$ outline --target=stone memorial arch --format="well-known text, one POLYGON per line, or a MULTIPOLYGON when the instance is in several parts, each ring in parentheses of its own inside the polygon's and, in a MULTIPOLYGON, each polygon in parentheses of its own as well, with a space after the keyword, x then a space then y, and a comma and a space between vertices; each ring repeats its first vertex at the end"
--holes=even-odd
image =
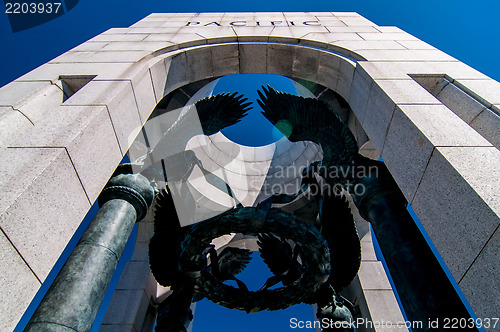
MULTIPOLYGON (((178 13, 152 14, 128 28, 110 29, 21 77, 0 89, 0 189, 0 242, 2 253, 0 285, 0 330, 12 330, 16 325, 72 236, 120 162, 160 101, 164 108, 181 108, 198 89, 213 80, 226 75, 256 73, 284 75, 305 85, 319 98, 331 103, 341 101, 342 117, 349 125, 363 151, 374 158, 381 157, 404 196, 411 206, 478 319, 494 319, 500 312, 500 291, 498 287, 500 155, 499 83, 396 27, 379 26, 355 13, 305 13, 178 13)), ((151 217, 140 223, 134 257, 127 265, 102 326, 101 330, 140 331, 155 317, 150 308, 169 293, 158 286, 149 271, 147 245, 152 233, 151 217)), ((397 321, 403 319, 382 267, 375 257, 367 224, 358 217, 363 253, 361 269, 350 290, 359 301, 360 310, 365 317, 397 321)), ((242 164, 271 160, 267 150, 255 148, 244 151, 242 164)), ((305 147, 277 147, 272 147, 314 158, 318 152, 305 147)))

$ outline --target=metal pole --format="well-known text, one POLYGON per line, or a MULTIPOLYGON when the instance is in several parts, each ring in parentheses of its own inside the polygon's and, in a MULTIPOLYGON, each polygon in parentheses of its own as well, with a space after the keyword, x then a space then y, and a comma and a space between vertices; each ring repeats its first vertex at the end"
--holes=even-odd
POLYGON ((93 220, 56 278, 26 327, 25 332, 65 331, 89 331, 91 327, 135 222, 142 219, 145 215, 154 198, 154 192, 146 178, 137 174, 120 174, 113 177, 108 183, 99 197, 100 208, 93 220))

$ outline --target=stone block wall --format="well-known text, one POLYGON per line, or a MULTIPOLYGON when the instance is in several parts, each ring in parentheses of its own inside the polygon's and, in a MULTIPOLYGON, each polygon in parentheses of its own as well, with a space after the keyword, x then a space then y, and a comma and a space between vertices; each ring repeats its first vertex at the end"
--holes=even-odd
POLYGON ((0 244, 4 253, 0 267, 0 329, 9 330, 14 327, 93 202, 147 119, 154 107, 165 94, 189 83, 230 74, 249 73, 272 73, 315 82, 338 92, 350 105, 363 128, 412 206, 478 317, 492 317, 500 312, 498 276, 500 193, 500 154, 494 134, 498 117, 500 84, 457 60, 395 27, 380 27, 355 13, 310 13, 212 13, 152 14, 128 28, 111 29, 41 66, 0 89, 0 141, 0 244), (463 96, 450 88, 434 94, 423 86, 421 76, 453 78, 453 84, 485 108, 477 115, 477 109, 453 109, 463 96), (63 82, 81 82, 69 93, 63 82))

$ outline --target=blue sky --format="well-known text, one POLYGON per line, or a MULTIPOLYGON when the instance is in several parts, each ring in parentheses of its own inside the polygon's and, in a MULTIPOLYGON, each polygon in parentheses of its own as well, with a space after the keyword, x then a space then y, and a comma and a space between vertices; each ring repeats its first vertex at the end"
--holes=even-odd
MULTIPOLYGON (((112 27, 127 27, 152 12, 213 12, 236 11, 355 11, 379 25, 386 26, 397 26, 497 80, 500 80, 500 66, 497 61, 500 48, 500 23, 497 16, 500 8, 500 0, 479 0, 474 2, 461 0, 422 1, 370 0, 344 1, 293 1, 289 0, 269 1, 256 0, 247 2, 239 1, 212 1, 130 0, 119 1, 115 0, 80 0, 74 9, 52 21, 25 31, 12 33, 4 9, 0 13, 0 42, 2 46, 0 66, 0 87, 5 84, 98 34, 112 27)), ((220 326, 215 328, 212 322, 227 324, 227 331, 269 331, 285 331, 289 317, 300 315, 312 315, 312 309, 301 307, 295 307, 280 316, 276 313, 264 313, 260 322, 253 320, 243 323, 244 313, 229 313, 225 308, 216 307, 203 311, 201 304, 197 310, 197 318, 194 332, 224 331, 220 326)))
POLYGON ((223 77, 218 81, 213 91, 213 94, 228 92, 240 92, 244 91, 245 98, 248 98, 248 102, 252 102, 251 109, 242 121, 232 126, 225 128, 221 131, 225 136, 234 142, 242 145, 251 146, 262 146, 275 142, 284 136, 274 125, 263 116, 261 112, 262 110, 256 101, 259 98, 257 90, 261 90, 264 81, 271 86, 280 91, 293 94, 297 94, 294 86, 288 78, 278 75, 246 74, 244 75, 231 75, 223 77), (258 127, 258 133, 254 130, 258 127))
POLYGON ((497 16, 500 8, 500 2, 496 0, 479 0, 475 1, 455 0, 440 0, 407 1, 395 0, 317 1, 313 0, 303 1, 284 0, 270 1, 257 0, 245 2, 241 1, 216 1, 128 0, 108 0, 104 1, 92 0, 80 0, 74 9, 54 20, 40 26, 13 34, 11 30, 4 10, 0 11, 0 41, 2 48, 0 66, 0 87, 5 84, 92 37, 112 27, 127 27, 152 12, 249 11, 356 11, 379 25, 392 25, 397 26, 466 63, 495 79, 500 81, 500 67, 497 61, 500 45, 500 23, 497 16))

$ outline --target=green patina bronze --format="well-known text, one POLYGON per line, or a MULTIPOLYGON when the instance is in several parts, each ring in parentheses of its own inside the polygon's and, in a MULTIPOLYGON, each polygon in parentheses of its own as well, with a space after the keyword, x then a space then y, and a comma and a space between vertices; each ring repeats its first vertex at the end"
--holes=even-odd
MULTIPOLYGON (((358 153, 353 136, 347 127, 328 105, 317 100, 277 92, 268 87, 263 89, 259 103, 264 109, 263 113, 273 124, 285 120, 292 126, 291 141, 305 140, 315 142, 322 147, 324 154, 323 160, 312 168, 331 187, 340 184, 351 194, 362 217, 371 223, 390 271, 391 275, 409 321, 423 321, 447 318, 451 317, 469 319, 470 315, 422 234, 407 210, 407 202, 383 162, 365 158, 358 153), (349 168, 365 170, 364 172, 349 171, 349 168), (362 186, 362 191, 351 190, 356 186, 362 186), (341 177, 331 175, 346 174, 341 177), (338 172, 330 172, 333 168, 338 172), (374 168, 375 172, 367 171, 374 168)), ((334 242, 342 240, 336 236, 334 242)))
POLYGON ((143 218, 152 202, 154 197, 154 193, 147 179, 140 175, 134 174, 116 174, 108 183, 99 198, 100 209, 85 232, 72 253, 64 265, 26 327, 25 331, 33 332, 58 331, 89 331, 94 321, 95 317, 129 236, 135 222, 143 218))
MULTIPOLYGON (((297 217, 272 206, 273 200, 291 202, 297 197, 272 197, 256 207, 239 207, 194 225, 181 228, 171 196, 164 191, 158 197, 155 213, 155 233, 150 243, 150 263, 152 272, 159 283, 164 286, 170 286, 173 292, 168 301, 160 305, 157 331, 186 331, 191 316, 188 303, 204 297, 229 308, 253 312, 264 310, 279 310, 298 303, 318 303, 320 317, 351 320, 352 314, 339 315, 339 311, 351 313, 344 304, 338 311, 336 306, 345 302, 337 293, 350 283, 357 273, 360 263, 360 245, 354 222, 347 203, 343 198, 333 195, 315 197, 321 207, 319 223, 314 220, 301 220, 297 217), (258 291, 248 291, 246 285, 234 276, 244 269, 249 260, 248 250, 228 247, 218 253, 210 243, 216 238, 229 233, 239 233, 256 236, 262 257, 273 274, 258 291), (224 284, 224 280, 235 280, 239 288, 224 284), (284 286, 277 289, 268 289, 280 281, 284 286), (181 314, 178 308, 184 308, 181 314)), ((301 140, 308 134, 298 132, 295 126, 300 123, 309 128, 309 133, 319 131, 312 122, 301 114, 302 108, 311 106, 309 100, 299 97, 291 101, 284 98, 269 87, 265 89, 266 97, 259 91, 262 101, 258 101, 269 119, 280 121, 278 114, 286 112, 293 117, 280 122, 277 126, 292 140, 301 140)), ((318 101, 314 106, 315 120, 334 124, 330 130, 320 130, 330 141, 332 136, 341 136, 326 152, 322 163, 349 166, 357 150, 356 143, 349 130, 335 114, 322 112, 324 105, 318 101)), ((319 184, 314 181, 304 181, 302 191, 319 184)))
MULTIPOLYGON (((263 87, 258 101, 265 117, 293 142, 309 140, 320 145, 323 151, 323 161, 312 164, 304 175, 302 191, 314 192, 313 197, 317 203, 319 218, 305 222, 272 206, 273 199, 291 202, 295 197, 274 197, 257 207, 237 208, 190 227, 180 228, 167 194, 162 194, 155 218, 155 234, 150 243, 150 261, 153 274, 161 284, 171 286, 178 302, 186 304, 201 297, 206 297, 224 306, 249 312, 264 310, 277 310, 299 302, 318 304, 317 317, 345 323, 335 330, 352 332, 353 306, 338 293, 351 282, 359 270, 361 254, 359 240, 351 213, 345 199, 336 195, 342 190, 349 192, 362 216, 372 224, 409 321, 418 321, 448 317, 470 317, 406 208, 407 203, 384 164, 359 155, 356 141, 346 124, 324 103, 316 99, 299 97, 263 87), (244 283, 234 277, 248 264, 248 253, 235 248, 217 253, 209 242, 222 235, 237 232, 257 236, 262 258, 274 274, 258 292, 249 292, 244 283), (239 288, 224 285, 223 280, 235 279, 239 288), (284 286, 275 290, 268 289, 280 281, 284 286), (351 190, 360 185, 363 190, 351 190), (295 245, 293 251, 290 242, 295 245)), ((156 331, 184 331, 189 321, 184 314, 182 322, 176 319, 169 308, 176 303, 171 302, 163 308, 159 323, 162 318, 172 326, 184 326, 179 330, 173 329, 162 323, 156 331)))
MULTIPOLYGON (((296 217, 272 206, 274 196, 255 207, 238 207, 222 214, 191 226, 180 228, 172 198, 165 190, 158 195, 155 213, 155 233, 150 242, 149 251, 151 269, 157 281, 163 286, 170 286, 173 292, 170 300, 159 308, 159 313, 157 331, 184 331, 188 325, 190 316, 188 303, 204 297, 228 308, 254 312, 265 310, 279 310, 298 303, 321 303, 321 306, 331 306, 336 294, 332 283, 340 290, 354 278, 359 267, 360 258, 359 241, 347 203, 341 198, 332 198, 350 218, 340 219, 328 213, 324 215, 324 220, 338 224, 337 229, 350 229, 352 234, 345 234, 350 239, 355 239, 354 268, 340 269, 335 273, 330 272, 332 264, 339 267, 345 259, 340 258, 350 253, 339 251, 331 258, 332 229, 325 226, 321 230, 311 223, 303 221, 296 217), (213 239, 229 233, 239 233, 258 237, 258 243, 262 257, 275 276, 268 279, 263 287, 257 291, 249 291, 244 283, 234 276, 242 271, 250 259, 248 250, 228 247, 218 253, 211 243, 213 239), (236 280, 238 288, 222 283, 226 280, 236 280), (282 281, 283 287, 275 289, 267 289, 282 281), (181 306, 187 309, 181 314, 177 311, 181 306), (294 249, 289 245, 291 241, 294 245, 294 249)), ((323 316, 329 316, 327 310, 323 316)))
MULTIPOLYGON (((317 217, 305 220, 282 210, 274 203, 293 202, 299 195, 273 196, 255 207, 238 207, 194 225, 181 227, 170 194, 161 192, 156 200, 154 234, 149 247, 151 269, 159 284, 171 287, 173 292, 158 308, 157 331, 185 331, 193 317, 190 308, 191 303, 204 297, 229 308, 254 312, 262 310, 279 310, 300 302, 318 304, 317 316, 346 324, 334 330, 352 331, 354 307, 338 293, 351 282, 359 270, 361 255, 359 239, 347 201, 338 194, 338 190, 325 192, 325 188, 340 188, 350 193, 362 216, 372 224, 408 318, 412 321, 449 317, 468 318, 468 314, 434 255, 406 209, 407 202, 382 162, 371 160, 359 155, 356 141, 345 123, 325 104, 315 99, 299 97, 278 92, 268 87, 259 92, 263 114, 292 141, 313 141, 323 148, 323 160, 310 166, 304 175, 301 192, 314 192, 311 198, 318 206, 317 217), (273 274, 258 291, 251 291, 235 276, 244 269, 250 259, 249 250, 227 247, 218 252, 211 243, 213 239, 229 233, 239 233, 257 237, 261 256, 273 274), (376 172, 350 172, 353 167, 374 168, 376 172), (223 283, 227 280, 235 280, 237 288, 223 283), (363 192, 351 191, 353 186, 362 186, 363 192), (270 289, 280 281, 284 287, 270 289)), ((148 180, 140 175, 125 174, 133 168, 129 165, 116 173, 101 194, 99 201, 101 208, 51 287, 27 326, 26 331, 87 331, 91 326, 103 296, 134 223, 145 215, 154 195, 148 180)), ((242 118, 249 106, 241 96, 225 94, 203 99, 195 104, 204 134, 212 134, 242 118)), ((164 165, 169 160, 171 181, 185 181, 196 164, 203 168, 193 151, 180 151, 172 156, 163 150, 161 142, 149 152, 157 157, 153 165, 139 169, 152 180, 166 180, 164 165)), ((180 141, 172 143, 181 146, 193 135, 182 121, 192 111, 188 110, 163 136, 170 143, 177 134, 182 133, 180 141)))
POLYGON ((153 146, 149 147, 150 151, 145 155, 133 162, 134 170, 142 174, 152 181, 186 181, 193 169, 194 165, 202 166, 193 151, 185 150, 187 142, 196 135, 203 134, 209 136, 227 127, 240 122, 242 118, 246 116, 251 104, 241 95, 224 93, 204 98, 189 106, 179 114, 179 118, 164 132, 162 139, 153 146), (152 163, 144 163, 149 156, 152 163))

